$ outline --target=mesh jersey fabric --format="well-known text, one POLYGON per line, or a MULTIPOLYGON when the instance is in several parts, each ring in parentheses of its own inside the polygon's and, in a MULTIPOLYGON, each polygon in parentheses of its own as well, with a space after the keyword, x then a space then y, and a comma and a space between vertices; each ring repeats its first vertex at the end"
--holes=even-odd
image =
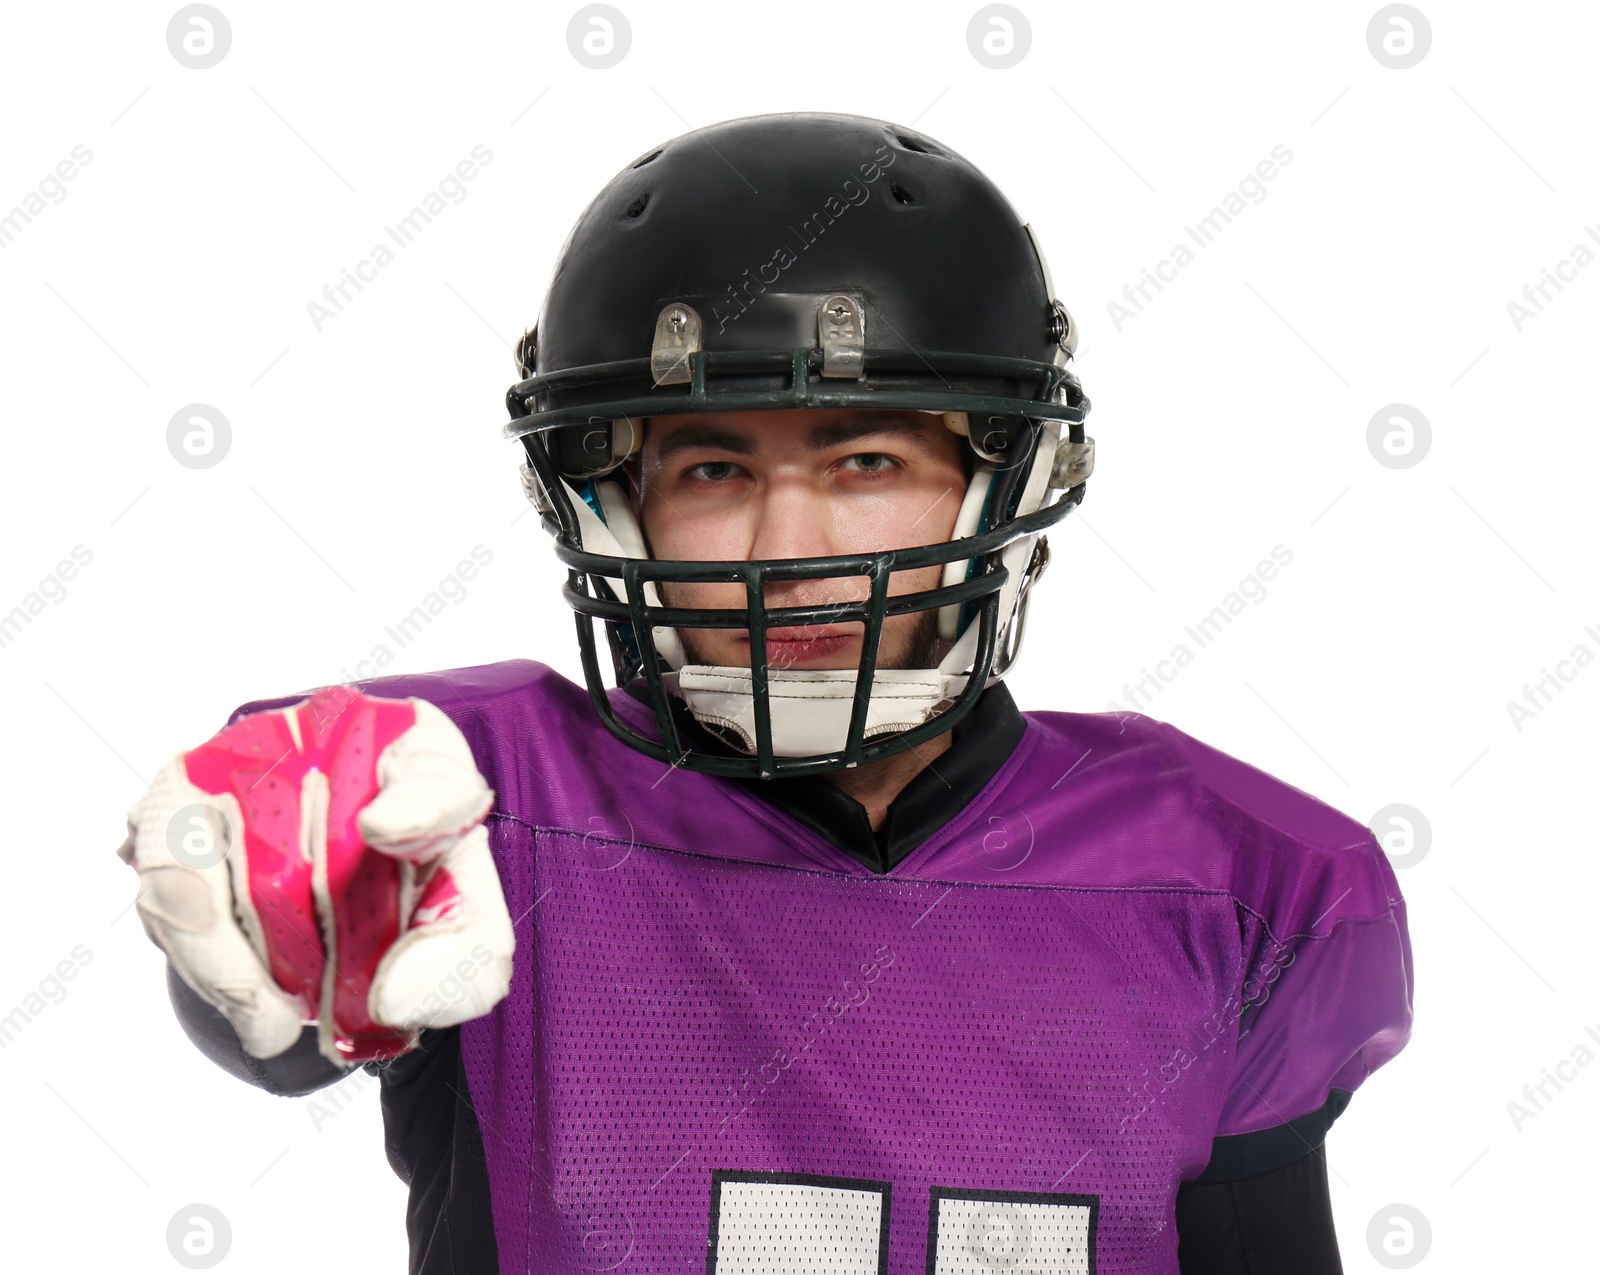
MULTIPOLYGON (((370 694, 429 698, 458 723, 496 797, 489 832, 520 944, 511 995, 490 1015, 460 1028, 461 1065, 482 1137, 501 1270, 666 1270, 706 1261, 709 1270, 956 1270, 1023 1261, 1058 1271, 1175 1271, 1174 1194, 1206 1167, 1216 1139, 1280 1127, 1322 1110, 1402 1049, 1411 1028, 1411 962, 1403 905, 1389 865, 1366 829, 1302 793, 1152 720, 1132 715, 1032 713, 1014 754, 966 810, 882 875, 736 786, 654 762, 614 741, 593 717, 583 691, 531 660, 363 682, 370 694)), ((618 692, 613 702, 645 729, 648 714, 618 692)))
MULTIPOLYGON (((1319 1129, 1300 1123, 1219 1141, 1206 1174, 1181 1184, 1175 1203, 1180 1275, 1339 1275, 1341 1266, 1319 1129)), ((381 1098, 386 1141, 392 1167, 410 1189, 406 1213, 410 1275, 462 1275, 499 1270, 482 1135, 461 1067, 459 1028, 424 1031, 418 1049, 387 1064, 365 1065, 383 1078, 381 1098)), ((331 1084, 348 1073, 320 1056, 315 1025, 306 1028, 292 1050, 266 1061, 249 1058, 225 1017, 190 990, 169 964, 168 981, 175 1011, 186 1033, 208 1058, 235 1076, 276 1094, 303 1094, 331 1084)))

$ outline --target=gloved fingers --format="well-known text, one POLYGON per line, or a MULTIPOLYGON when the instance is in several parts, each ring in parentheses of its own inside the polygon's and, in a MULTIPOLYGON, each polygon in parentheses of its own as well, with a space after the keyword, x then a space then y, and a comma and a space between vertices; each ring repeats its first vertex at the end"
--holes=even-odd
POLYGON ((228 1016, 250 1054, 269 1058, 294 1044, 305 1021, 316 1020, 324 1056, 343 1064, 394 1056, 413 1047, 421 1025, 450 1025, 487 1011, 504 996, 510 979, 511 928, 482 823, 494 800, 461 733, 443 712, 423 699, 385 700, 339 686, 293 706, 244 715, 199 748, 173 758, 129 815, 129 836, 117 852, 141 872, 140 914, 147 932, 193 989, 228 1016), (401 1001, 416 987, 454 977, 416 1009, 380 996, 377 975, 394 968, 401 1001), (378 1017, 380 1003, 396 1017, 378 1017))
POLYGON ((427 863, 461 839, 492 808, 493 794, 478 771, 468 743, 454 723, 431 702, 412 697, 416 722, 384 749, 376 764, 380 791, 362 810, 357 821, 363 839, 376 850, 418 864, 427 863))
POLYGON ((307 1019, 305 1008, 276 985, 240 927, 230 917, 227 897, 216 898, 215 880, 200 871, 176 866, 151 869, 141 875, 141 894, 136 905, 147 935, 164 951, 186 983, 227 1017, 248 1053, 258 1058, 272 1058, 294 1045, 307 1019), (196 927, 209 921, 207 929, 196 927))
POLYGON ((237 1031, 246 1050, 260 1059, 282 1053, 299 1037, 307 1007, 278 987, 236 916, 230 863, 243 831, 237 800, 204 793, 188 780, 181 754, 164 765, 152 786, 128 814, 129 836, 117 853, 139 870, 139 892, 134 902, 147 936, 165 953, 183 978, 201 997, 224 1013, 237 1031))
POLYGON ((453 1026, 488 1013, 509 991, 515 944, 513 925, 489 847, 487 829, 479 824, 443 855, 424 883, 407 932, 387 951, 373 979, 370 1004, 374 1021, 410 1028, 453 1026))

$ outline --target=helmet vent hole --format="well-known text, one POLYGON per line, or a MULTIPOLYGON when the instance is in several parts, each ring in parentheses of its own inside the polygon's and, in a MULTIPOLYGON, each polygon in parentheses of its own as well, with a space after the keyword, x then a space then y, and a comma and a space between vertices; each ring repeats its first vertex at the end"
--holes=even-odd
POLYGON ((898 132, 895 136, 900 145, 907 150, 918 153, 930 153, 928 147, 917 137, 898 132))
POLYGON ((630 203, 625 210, 625 215, 629 218, 638 218, 644 210, 650 197, 648 191, 630 203))
POLYGON ((636 169, 640 168, 648 164, 658 157, 663 151, 659 149, 638 160, 630 167, 636 169))
POLYGON ((890 189, 893 196, 899 203, 909 205, 914 202, 913 196, 900 185, 897 183, 892 183, 890 189))

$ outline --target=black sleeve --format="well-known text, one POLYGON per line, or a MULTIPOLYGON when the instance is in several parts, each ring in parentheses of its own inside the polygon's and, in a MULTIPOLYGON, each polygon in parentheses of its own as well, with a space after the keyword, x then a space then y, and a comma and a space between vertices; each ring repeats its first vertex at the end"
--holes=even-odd
POLYGON ((1198 1178, 1180 1184, 1176 1204, 1180 1275, 1342 1275, 1328 1185, 1324 1141, 1327 1130, 1351 1101, 1349 1091, 1333 1090, 1323 1108, 1274 1129, 1215 1138, 1211 1160, 1198 1178))
POLYGON ((1324 1146, 1293 1162, 1253 1177, 1224 1182, 1185 1182, 1179 1188, 1176 1206, 1180 1275, 1343 1275, 1329 1195, 1324 1146))
POLYGON ((300 1039, 285 1052, 271 1059, 257 1059, 246 1052, 228 1019, 191 989, 169 962, 166 969, 169 995, 181 1027, 200 1052, 230 1074, 268 1092, 283 1096, 303 1096, 340 1080, 351 1071, 329 1061, 319 1052, 316 1026, 304 1027, 300 1039))
POLYGON ((407 1226, 410 1252, 409 1275, 462 1275, 499 1270, 482 1128, 471 1102, 462 1062, 459 1027, 423 1030, 416 1050, 383 1063, 368 1064, 381 1078, 381 1095, 387 1155, 397 1175, 408 1185, 407 1226))

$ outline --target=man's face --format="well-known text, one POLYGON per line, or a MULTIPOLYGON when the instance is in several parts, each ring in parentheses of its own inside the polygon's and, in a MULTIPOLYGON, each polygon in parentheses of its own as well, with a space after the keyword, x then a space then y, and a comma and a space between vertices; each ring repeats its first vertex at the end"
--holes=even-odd
MULTIPOLYGON (((790 409, 660 417, 647 420, 640 463, 642 526, 654 558, 687 560, 811 558, 939 543, 949 539, 968 483, 962 460, 966 441, 946 428, 940 416, 910 411, 846 409, 790 409)), ((863 624, 854 622, 768 629, 767 660, 772 668, 854 668, 859 664, 863 624)), ((882 668, 932 667, 940 653, 935 610, 886 619, 876 662, 882 668)), ((865 600, 871 589, 866 575, 772 583, 764 599, 769 608, 865 600)), ((691 663, 750 667, 750 637, 745 629, 693 629, 680 631, 691 663)), ((671 606, 744 609, 744 585, 735 583, 663 583, 663 600, 671 606)), ((898 594, 938 587, 942 568, 935 566, 893 573, 888 592, 898 594)))

